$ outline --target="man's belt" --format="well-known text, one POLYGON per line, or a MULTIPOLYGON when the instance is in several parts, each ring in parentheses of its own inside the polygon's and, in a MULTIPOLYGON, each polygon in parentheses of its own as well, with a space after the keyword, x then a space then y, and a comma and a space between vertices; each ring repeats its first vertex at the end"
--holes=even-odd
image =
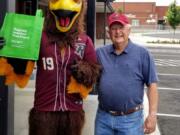
POLYGON ((121 116, 130 114, 143 109, 143 105, 141 104, 139 105, 124 112, 125 111, 115 111, 109 110, 105 110, 100 107, 101 109, 114 116, 121 116))

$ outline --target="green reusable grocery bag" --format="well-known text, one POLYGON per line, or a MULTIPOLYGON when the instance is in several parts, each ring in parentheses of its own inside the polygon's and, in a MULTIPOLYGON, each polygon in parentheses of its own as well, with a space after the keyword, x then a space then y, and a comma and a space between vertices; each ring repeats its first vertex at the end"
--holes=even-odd
POLYGON ((32 60, 37 60, 39 55, 40 44, 42 31, 44 19, 42 16, 42 10, 37 10, 36 12, 36 16, 26 15, 22 14, 10 13, 6 13, 6 14, 2 27, 0 31, 0 36, 3 36, 5 39, 5 45, 2 50, 1 48, 0 50, 0 56, 15 58, 25 59, 32 60))

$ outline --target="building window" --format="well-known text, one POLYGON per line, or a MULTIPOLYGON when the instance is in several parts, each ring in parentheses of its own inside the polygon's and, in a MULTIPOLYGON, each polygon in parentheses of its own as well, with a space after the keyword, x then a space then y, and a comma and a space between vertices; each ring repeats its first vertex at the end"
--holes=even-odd
POLYGON ((139 26, 139 20, 137 19, 132 19, 132 26, 139 26))
POLYGON ((16 12, 18 13, 31 15, 35 15, 37 7, 37 0, 16 0, 16 12))
POLYGON ((32 1, 28 0, 26 1, 24 1, 23 10, 24 13, 28 14, 32 14, 32 1))

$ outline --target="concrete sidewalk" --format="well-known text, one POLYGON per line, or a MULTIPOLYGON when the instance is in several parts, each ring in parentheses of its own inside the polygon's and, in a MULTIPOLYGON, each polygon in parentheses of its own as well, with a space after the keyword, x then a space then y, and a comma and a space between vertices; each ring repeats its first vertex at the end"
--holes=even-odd
MULTIPOLYGON (((13 135, 28 135, 28 118, 30 107, 31 109, 33 105, 34 95, 34 81, 30 81, 27 87, 28 88, 22 89, 16 88, 15 91, 15 130, 15 134, 13 135)), ((94 121, 97 107, 98 103, 97 99, 97 95, 89 95, 85 101, 84 99, 84 107, 86 115, 86 122, 82 135, 94 135, 94 121)), ((148 101, 146 95, 144 97, 145 117, 147 115, 148 109, 148 101)), ((160 133, 157 124, 157 128, 156 131, 152 134, 150 135, 160 135, 160 133)))

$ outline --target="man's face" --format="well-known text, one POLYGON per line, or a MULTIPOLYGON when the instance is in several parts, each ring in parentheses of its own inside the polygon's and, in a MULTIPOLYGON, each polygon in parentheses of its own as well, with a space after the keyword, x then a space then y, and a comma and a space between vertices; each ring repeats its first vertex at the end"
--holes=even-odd
POLYGON ((115 45, 118 44, 116 45, 122 44, 126 44, 128 42, 128 38, 130 33, 130 26, 126 25, 122 25, 121 23, 114 23, 110 26, 109 30, 109 34, 112 41, 115 45))

